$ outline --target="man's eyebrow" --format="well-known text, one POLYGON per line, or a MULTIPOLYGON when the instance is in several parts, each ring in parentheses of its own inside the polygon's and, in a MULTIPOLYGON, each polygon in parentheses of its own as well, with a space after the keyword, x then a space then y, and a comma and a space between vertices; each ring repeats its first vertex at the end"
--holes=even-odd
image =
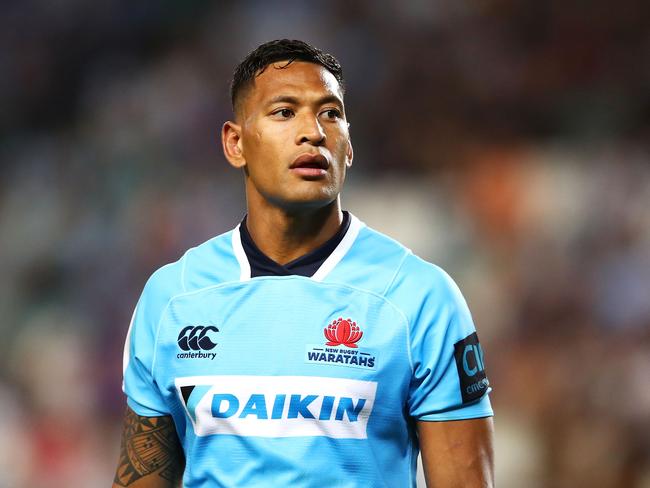
POLYGON ((298 98, 292 96, 286 95, 279 95, 275 97, 274 97, 267 102, 266 105, 270 105, 278 103, 281 103, 298 104, 299 102, 298 98))
POLYGON ((340 107, 343 108, 343 103, 341 99, 337 96, 333 94, 332 94, 322 97, 316 101, 318 105, 323 105, 329 103, 334 103, 340 107))
MULTIPOLYGON (((296 105, 300 104, 300 101, 297 97, 288 95, 279 95, 274 97, 267 102, 266 105, 272 105, 278 103, 286 103, 296 105)), ((329 103, 334 103, 342 108, 343 104, 340 98, 336 95, 330 94, 317 99, 314 103, 317 105, 323 105, 329 103)))

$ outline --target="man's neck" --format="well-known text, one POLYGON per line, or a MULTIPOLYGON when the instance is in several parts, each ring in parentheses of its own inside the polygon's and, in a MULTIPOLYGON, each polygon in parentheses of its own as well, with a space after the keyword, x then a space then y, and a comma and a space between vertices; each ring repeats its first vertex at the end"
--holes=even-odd
POLYGON ((266 208, 260 212, 250 208, 246 221, 247 230, 258 248, 268 257, 279 264, 283 265, 296 259, 316 249, 334 236, 339 229, 343 218, 338 199, 326 207, 298 212, 290 212, 276 207, 272 208, 266 208))

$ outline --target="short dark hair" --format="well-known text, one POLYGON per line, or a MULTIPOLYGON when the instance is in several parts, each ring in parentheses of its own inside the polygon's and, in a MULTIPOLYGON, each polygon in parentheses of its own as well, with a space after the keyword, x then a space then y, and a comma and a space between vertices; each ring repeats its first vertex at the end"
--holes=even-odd
POLYGON ((270 64, 279 61, 288 60, 287 66, 296 60, 314 63, 322 66, 333 74, 344 92, 344 79, 341 65, 333 55, 325 53, 317 48, 299 40, 280 39, 264 43, 248 54, 235 69, 230 91, 233 111, 237 113, 237 106, 242 94, 250 88, 254 82, 255 77, 262 73, 270 64))

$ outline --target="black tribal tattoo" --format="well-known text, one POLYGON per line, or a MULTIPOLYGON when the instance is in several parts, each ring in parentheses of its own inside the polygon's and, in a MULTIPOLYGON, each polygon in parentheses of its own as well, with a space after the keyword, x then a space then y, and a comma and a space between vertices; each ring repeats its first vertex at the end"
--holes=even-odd
POLYGON ((180 480, 183 467, 183 456, 174 425, 171 417, 143 417, 138 415, 129 408, 125 416, 121 444, 120 459, 114 481, 117 485, 126 487, 143 477, 156 473, 171 484, 180 480))

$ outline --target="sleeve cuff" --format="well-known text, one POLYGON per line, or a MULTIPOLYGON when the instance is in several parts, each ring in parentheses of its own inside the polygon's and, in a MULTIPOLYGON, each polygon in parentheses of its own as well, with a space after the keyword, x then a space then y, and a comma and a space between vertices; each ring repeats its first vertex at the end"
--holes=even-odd
POLYGON ((156 417, 172 415, 170 413, 162 409, 153 409, 146 406, 136 401, 132 398, 127 396, 127 404, 137 415, 145 417, 156 417))
POLYGON ((424 414, 414 417, 417 421, 443 421, 464 420, 488 417, 490 417, 494 415, 488 395, 486 393, 482 398, 473 403, 459 406, 458 408, 424 414))

